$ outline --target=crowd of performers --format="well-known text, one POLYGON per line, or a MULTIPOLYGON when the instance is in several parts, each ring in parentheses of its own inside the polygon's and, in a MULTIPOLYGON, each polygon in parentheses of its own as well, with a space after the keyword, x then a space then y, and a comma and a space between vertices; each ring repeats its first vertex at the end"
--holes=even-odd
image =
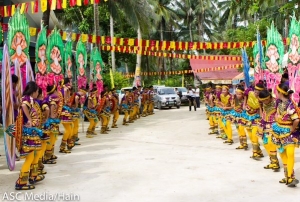
MULTIPOLYGON (((54 150, 59 132, 60 123, 64 128, 64 132, 60 143, 59 152, 67 154, 71 152, 76 145, 80 145, 78 133, 79 123, 82 113, 86 116, 89 121, 89 126, 86 132, 86 138, 93 138, 97 133, 95 129, 98 123, 101 122, 101 134, 106 134, 110 131, 109 127, 111 116, 112 118, 111 128, 118 128, 117 123, 119 116, 119 110, 124 111, 123 125, 128 125, 128 123, 132 123, 139 118, 154 114, 153 96, 154 94, 152 85, 148 88, 141 89, 141 87, 133 87, 132 91, 127 90, 120 104, 118 95, 115 89, 109 90, 106 86, 98 99, 96 85, 91 88, 87 87, 83 87, 74 92, 69 78, 65 78, 59 85, 47 85, 47 93, 44 98, 42 90, 34 81, 28 82, 24 91, 22 99, 19 105, 14 101, 14 106, 16 117, 15 124, 9 126, 6 132, 17 139, 17 132, 22 131, 21 138, 21 146, 19 150, 21 158, 26 158, 22 166, 19 177, 15 185, 15 190, 29 190, 35 188, 35 183, 44 179, 47 172, 44 169, 44 164, 56 164, 57 157, 54 150), (139 101, 141 99, 141 107, 139 101)), ((13 88, 19 82, 17 77, 13 74, 13 88)))
POLYGON ((276 99, 266 87, 263 81, 259 81, 256 85, 252 85, 246 89, 241 85, 237 86, 235 95, 230 94, 228 86, 224 85, 214 85, 210 84, 206 89, 205 96, 205 100, 207 108, 207 117, 209 121, 211 132, 208 134, 216 134, 218 138, 222 138, 226 144, 233 145, 233 138, 232 125, 234 124, 237 130, 240 144, 236 149, 239 150, 248 150, 247 136, 252 146, 252 154, 251 158, 257 160, 264 157, 261 149, 261 145, 266 149, 270 159, 270 163, 263 168, 275 171, 279 171, 280 167, 277 154, 279 154, 283 164, 284 172, 284 178, 278 182, 284 184, 290 187, 293 187, 300 182, 295 177, 294 171, 295 151, 299 144, 299 132, 298 128, 299 122, 298 107, 291 98, 292 91, 285 82, 282 82, 276 87, 277 93, 276 99))

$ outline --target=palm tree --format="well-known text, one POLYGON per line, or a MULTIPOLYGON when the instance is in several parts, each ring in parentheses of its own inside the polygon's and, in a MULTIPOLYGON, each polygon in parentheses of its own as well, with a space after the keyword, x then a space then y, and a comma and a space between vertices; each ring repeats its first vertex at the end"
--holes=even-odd
MULTIPOLYGON (((160 40, 163 41, 164 41, 165 36, 164 31, 168 26, 169 25, 175 25, 178 18, 175 8, 172 8, 171 5, 172 0, 149 0, 149 1, 153 8, 153 10, 156 15, 156 25, 159 30, 160 36, 160 40)), ((163 73, 165 71, 166 67, 166 63, 163 57, 162 57, 158 59, 159 65, 159 71, 160 69, 163 73)), ((162 78, 163 80, 164 76, 162 73, 162 78)))

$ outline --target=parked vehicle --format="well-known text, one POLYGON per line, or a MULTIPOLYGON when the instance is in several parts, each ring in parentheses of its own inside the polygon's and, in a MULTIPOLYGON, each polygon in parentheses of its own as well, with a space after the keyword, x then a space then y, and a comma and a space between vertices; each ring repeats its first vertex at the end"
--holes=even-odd
POLYGON ((175 107, 180 108, 181 102, 180 98, 179 97, 174 90, 174 88, 170 87, 158 87, 155 89, 156 93, 154 96, 154 102, 155 108, 156 108, 160 109, 164 107, 168 107, 170 108, 175 107))
MULTIPOLYGON (((179 93, 180 94, 181 94, 181 103, 188 102, 187 93, 187 89, 184 87, 175 87, 174 88, 175 91, 175 88, 177 88, 177 89, 179 93)), ((180 97, 180 95, 178 96, 180 97)))

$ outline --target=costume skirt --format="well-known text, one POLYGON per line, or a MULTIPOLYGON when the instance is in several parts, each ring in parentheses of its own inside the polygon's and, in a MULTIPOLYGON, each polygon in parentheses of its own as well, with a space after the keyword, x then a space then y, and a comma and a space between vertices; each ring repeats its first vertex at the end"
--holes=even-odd
POLYGON ((288 145, 292 145, 299 144, 299 132, 297 129, 295 132, 291 133, 291 129, 292 125, 282 125, 276 122, 272 124, 272 142, 279 148, 279 152, 283 152, 284 151, 284 147, 288 145))

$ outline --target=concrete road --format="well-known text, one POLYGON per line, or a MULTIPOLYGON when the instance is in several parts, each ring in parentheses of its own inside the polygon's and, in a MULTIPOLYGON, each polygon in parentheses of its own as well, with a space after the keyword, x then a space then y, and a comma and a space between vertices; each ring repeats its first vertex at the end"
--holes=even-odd
MULTIPOLYGON (((270 162, 267 156, 260 161, 251 160, 251 151, 238 151, 234 149, 239 145, 235 129, 234 145, 224 145, 220 139, 216 139, 214 135, 208 135, 208 122, 205 118, 204 108, 189 112, 187 106, 178 109, 155 111, 155 115, 142 118, 128 126, 122 126, 120 117, 118 129, 114 129, 107 135, 98 135, 92 139, 85 138, 84 134, 80 134, 82 146, 76 146, 71 154, 62 154, 58 153, 61 135, 56 145, 56 153, 59 158, 56 165, 46 165, 47 174, 46 179, 36 185, 36 189, 26 193, 41 194, 46 193, 48 199, 59 193, 61 202, 63 197, 76 200, 80 196, 80 201, 89 202, 93 201, 102 202, 189 202, 240 201, 244 202, 263 201, 299 201, 300 197, 299 187, 289 188, 277 182, 283 178, 283 169, 276 173, 262 168, 270 162)), ((4 195, 14 191, 14 183, 17 178, 22 161, 18 162, 15 171, 11 172, 6 169, 5 157, 0 157, 0 202, 4 195)), ((295 169, 296 175, 300 179, 300 153, 297 149, 295 169)), ((25 192, 18 198, 25 197, 25 192)), ((3 144, 0 153, 3 154, 3 144)))

